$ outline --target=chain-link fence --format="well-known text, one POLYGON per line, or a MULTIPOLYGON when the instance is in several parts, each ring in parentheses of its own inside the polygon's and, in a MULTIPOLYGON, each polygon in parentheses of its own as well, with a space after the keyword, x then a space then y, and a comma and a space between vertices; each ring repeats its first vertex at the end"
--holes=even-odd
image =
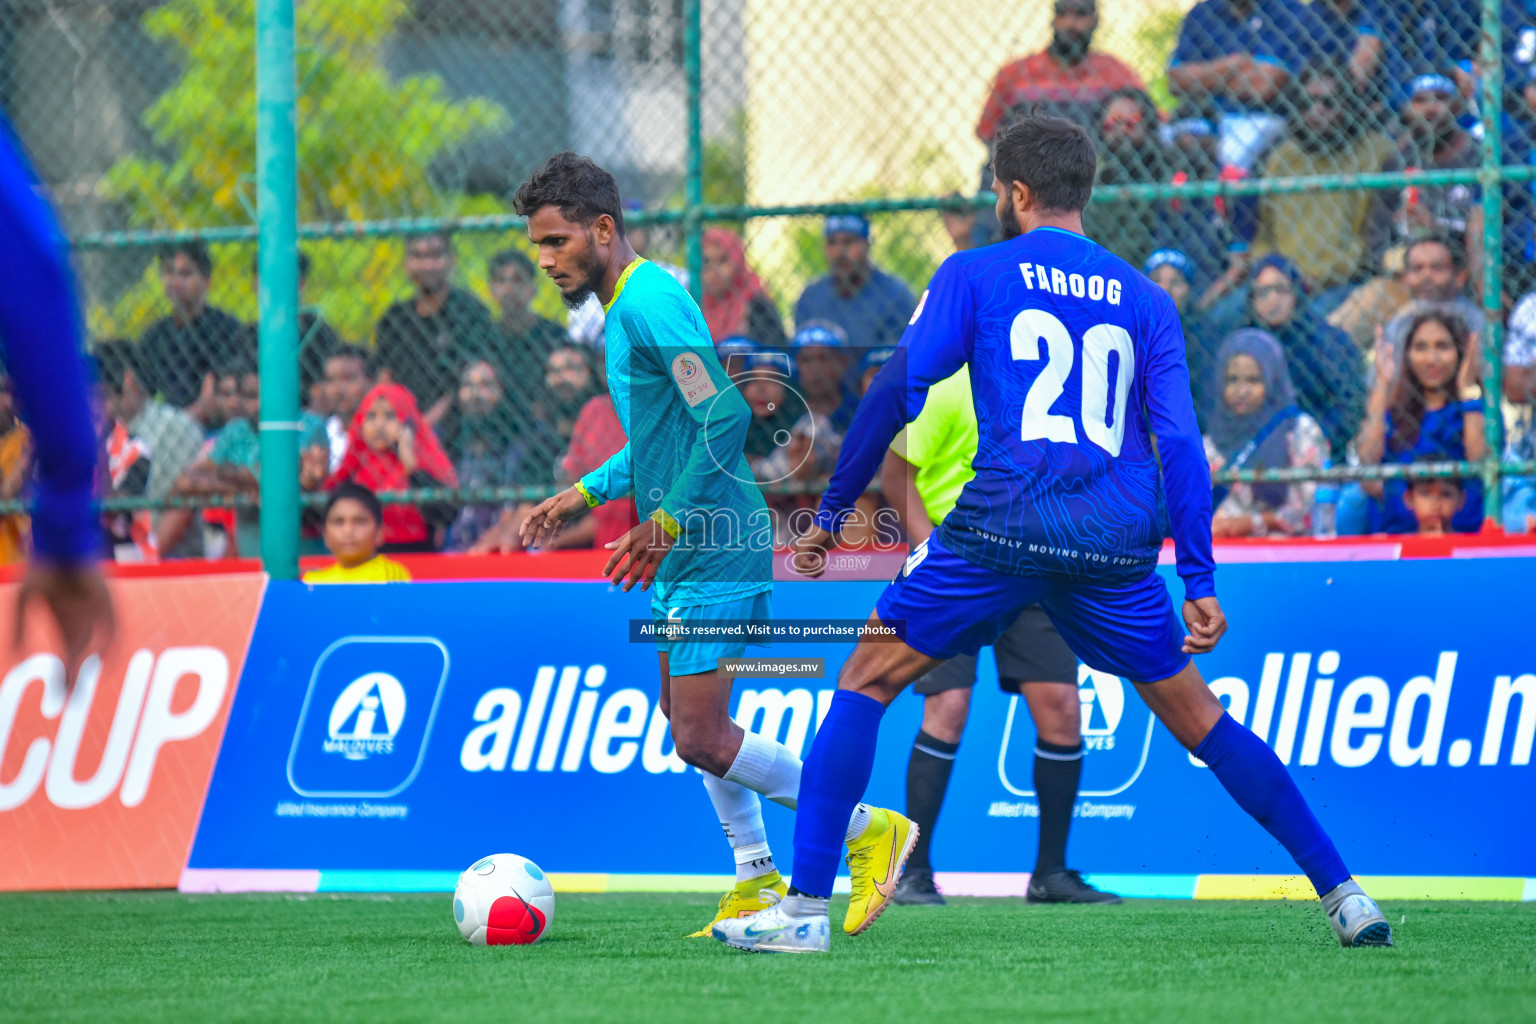
MULTIPOLYGON (((1521 529, 1536 507, 1529 488, 1531 368, 1536 357, 1536 231, 1530 167, 1536 128, 1536 20, 1521 3, 1473 0, 1068 0, 1005 11, 973 4, 830 4, 783 0, 298 0, 296 26, 302 486, 316 496, 344 477, 392 494, 391 543, 458 550, 499 546, 520 505, 598 464, 624 440, 604 391, 600 309, 567 310, 537 268, 509 195, 536 165, 566 147, 590 155, 618 176, 636 248, 690 282, 723 355, 778 357, 834 440, 792 478, 771 471, 798 432, 764 408, 754 426, 767 489, 810 502, 865 378, 896 339, 928 277, 949 253, 996 240, 987 144, 1015 116, 1047 111, 1082 123, 1100 148, 1099 188, 1084 220, 1088 234, 1169 289, 1184 316, 1193 391, 1219 481, 1218 533, 1300 534, 1318 529, 1316 480, 1362 481, 1322 487, 1347 531, 1476 529, 1488 515, 1521 529)), ((13 0, 0 7, 0 100, 76 243, 92 349, 102 366, 113 536, 123 558, 255 553, 258 529, 255 0, 13 0)), ((622 510, 575 541, 606 537, 625 522, 622 510)))

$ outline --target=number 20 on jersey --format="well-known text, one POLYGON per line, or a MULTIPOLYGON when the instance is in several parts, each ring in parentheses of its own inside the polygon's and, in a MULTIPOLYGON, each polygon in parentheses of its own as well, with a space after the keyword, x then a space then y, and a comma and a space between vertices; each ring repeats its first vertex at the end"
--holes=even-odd
MULTIPOLYGON (((1040 341, 1045 341, 1047 363, 1029 388, 1022 410, 1021 439, 1078 444, 1077 424, 1071 416, 1048 411, 1063 392, 1076 358, 1076 347, 1066 325, 1052 313, 1038 309, 1024 309, 1013 320, 1010 338, 1012 359, 1034 361, 1041 360, 1040 341)), ((1083 365, 1081 427, 1087 438, 1114 458, 1120 454, 1125 430, 1125 411, 1135 366, 1134 346, 1128 331, 1118 326, 1101 322, 1089 328, 1082 336, 1083 365), (1119 353, 1119 365, 1114 384, 1114 392, 1111 396, 1109 362, 1111 352, 1119 353), (1113 416, 1109 415, 1112 400, 1113 416)))

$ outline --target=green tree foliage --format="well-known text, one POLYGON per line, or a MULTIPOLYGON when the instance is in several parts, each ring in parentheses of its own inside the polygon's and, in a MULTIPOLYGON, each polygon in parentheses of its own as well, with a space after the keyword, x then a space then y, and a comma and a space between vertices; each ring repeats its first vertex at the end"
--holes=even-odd
MULTIPOLYGON (((504 208, 497 200, 442 189, 428 173, 433 163, 473 138, 508 127, 510 117, 499 105, 483 99, 453 100, 435 74, 390 79, 380 57, 397 20, 408 11, 408 0, 349 0, 345 3, 296 4, 299 219, 303 222, 494 213, 504 208)), ((182 78, 145 111, 144 119, 162 156, 135 156, 118 162, 105 177, 109 196, 122 204, 135 228, 192 228, 253 223, 255 199, 256 131, 254 0, 171 0, 144 15, 144 31, 180 54, 182 78)), ((313 266, 308 294, 346 339, 367 339, 380 312, 407 289, 401 272, 402 238, 305 241, 313 266)), ((166 308, 152 260, 141 279, 111 306, 90 311, 93 332, 135 336, 166 308)), ((212 302, 248 320, 257 312, 250 276, 256 247, 250 243, 216 246, 212 302)), ((512 240, 483 236, 460 251, 483 293, 484 257, 512 240)))

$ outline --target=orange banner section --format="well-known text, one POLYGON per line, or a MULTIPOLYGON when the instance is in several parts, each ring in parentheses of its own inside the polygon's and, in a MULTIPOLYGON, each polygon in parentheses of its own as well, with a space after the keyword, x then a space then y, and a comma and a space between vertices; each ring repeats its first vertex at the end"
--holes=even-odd
MULTIPOLYGON (((35 608, 23 648, 0 656, 0 849, 0 890, 175 887, 190 848, 261 599, 263 576, 250 575, 117 581, 113 585, 119 618, 119 638, 103 660, 88 659, 67 697, 64 671, 42 608, 35 608)), ((0 586, 0 624, 11 623, 17 587, 0 586)))

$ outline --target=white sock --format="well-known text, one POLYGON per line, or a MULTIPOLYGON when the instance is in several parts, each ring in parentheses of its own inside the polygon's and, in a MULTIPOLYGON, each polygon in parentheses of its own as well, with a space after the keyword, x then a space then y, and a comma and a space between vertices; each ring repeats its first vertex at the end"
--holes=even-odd
POLYGON ((738 882, 757 877, 775 870, 762 819, 761 806, 757 793, 739 784, 701 772, 706 790, 728 841, 732 847, 736 863, 736 877, 738 882))
POLYGON ((797 806, 797 798, 801 772, 801 761, 783 745, 748 731, 744 736, 740 750, 724 779, 761 794, 774 802, 794 810, 797 806))
POLYGON ((871 818, 871 809, 868 805, 861 802, 856 807, 850 819, 845 836, 845 843, 851 842, 869 826, 871 818))

